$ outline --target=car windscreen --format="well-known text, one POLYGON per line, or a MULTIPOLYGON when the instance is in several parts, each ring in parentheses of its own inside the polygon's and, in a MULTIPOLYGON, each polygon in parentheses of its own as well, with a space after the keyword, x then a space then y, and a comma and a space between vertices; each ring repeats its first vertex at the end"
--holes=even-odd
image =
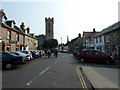
POLYGON ((18 56, 13 53, 8 52, 7 54, 9 55, 16 56, 18 56))
POLYGON ((22 51, 23 53, 28 54, 30 52, 24 51, 22 51))

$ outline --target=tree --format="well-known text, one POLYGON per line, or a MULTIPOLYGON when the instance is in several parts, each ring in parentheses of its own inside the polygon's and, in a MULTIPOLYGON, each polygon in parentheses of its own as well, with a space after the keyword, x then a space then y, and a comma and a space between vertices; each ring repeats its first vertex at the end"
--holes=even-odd
POLYGON ((58 43, 57 39, 48 39, 44 40, 44 41, 42 45, 43 48, 48 49, 52 49, 57 47, 58 43))

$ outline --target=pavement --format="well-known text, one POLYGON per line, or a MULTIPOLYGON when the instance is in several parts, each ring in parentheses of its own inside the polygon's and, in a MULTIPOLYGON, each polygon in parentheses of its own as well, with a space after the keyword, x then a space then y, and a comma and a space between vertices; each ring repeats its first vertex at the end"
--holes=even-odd
POLYGON ((113 89, 111 88, 118 89, 120 90, 120 89, 118 81, 118 72, 120 69, 116 68, 109 68, 95 67, 90 67, 84 66, 86 67, 83 66, 81 67, 84 73, 91 84, 94 88, 109 88, 113 89))

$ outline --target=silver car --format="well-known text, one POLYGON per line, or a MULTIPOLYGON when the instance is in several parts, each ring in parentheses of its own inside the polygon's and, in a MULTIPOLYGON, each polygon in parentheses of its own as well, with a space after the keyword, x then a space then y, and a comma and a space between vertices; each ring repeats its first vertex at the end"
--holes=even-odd
POLYGON ((27 59, 28 61, 29 59, 26 54, 16 51, 14 52, 9 52, 18 56, 22 56, 24 58, 23 63, 26 63, 27 59))
POLYGON ((26 54, 29 59, 29 60, 33 59, 31 52, 26 50, 22 50, 24 51, 17 51, 25 54, 26 54))

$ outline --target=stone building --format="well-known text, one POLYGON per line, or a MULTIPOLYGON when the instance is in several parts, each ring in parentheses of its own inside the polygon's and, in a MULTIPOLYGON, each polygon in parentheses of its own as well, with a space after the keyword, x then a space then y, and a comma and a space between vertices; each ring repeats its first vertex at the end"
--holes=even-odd
POLYGON ((38 48, 36 49, 42 49, 42 45, 45 39, 45 35, 41 34, 43 35, 36 35, 35 37, 37 38, 38 42, 38 48))
POLYGON ((24 33, 24 42, 23 40, 24 44, 24 50, 37 50, 37 37, 36 39, 33 32, 31 35, 30 30, 30 28, 29 27, 25 28, 25 25, 23 21, 20 26, 20 28, 24 33))
POLYGON ((65 46, 68 46, 68 50, 69 52, 73 52, 75 50, 82 50, 83 48, 83 40, 80 33, 78 34, 78 38, 77 36, 75 39, 73 39, 66 44, 65 46))
MULTIPOLYGON (((105 38, 101 39, 101 42, 105 43, 104 44, 103 49, 104 47, 104 52, 107 54, 112 54, 115 48, 116 50, 117 48, 117 57, 120 58, 120 21, 102 30, 98 37, 99 39, 99 37, 103 37, 105 38)), ((98 48, 100 46, 99 44, 98 48)))
POLYGON ((45 25, 46 33, 45 36, 46 34, 46 39, 54 39, 54 29, 53 31, 54 27, 54 19, 49 17, 50 18, 45 18, 45 25))
POLYGON ((2 52, 11 51, 16 51, 24 49, 23 48, 24 42, 23 44, 24 33, 21 31, 17 29, 19 28, 15 25, 15 21, 13 20, 7 20, 9 21, 5 21, 4 24, 3 22, 1 27, 2 39, 2 52))
POLYGON ((96 35, 97 37, 100 32, 96 32, 95 29, 95 27, 92 32, 83 32, 83 48, 86 49, 95 49, 95 43, 96 35))
POLYGON ((7 18, 4 12, 2 11, 4 10, 0 10, 1 15, 2 17, 1 16, 2 23, 0 25, 0 38, 1 36, 0 44, 0 52, 14 51, 23 50, 35 50, 37 46, 37 40, 33 35, 26 33, 25 34, 26 30, 28 33, 30 29, 28 28, 26 29, 20 28, 17 26, 16 25, 15 21, 13 20, 7 20, 7 18))

